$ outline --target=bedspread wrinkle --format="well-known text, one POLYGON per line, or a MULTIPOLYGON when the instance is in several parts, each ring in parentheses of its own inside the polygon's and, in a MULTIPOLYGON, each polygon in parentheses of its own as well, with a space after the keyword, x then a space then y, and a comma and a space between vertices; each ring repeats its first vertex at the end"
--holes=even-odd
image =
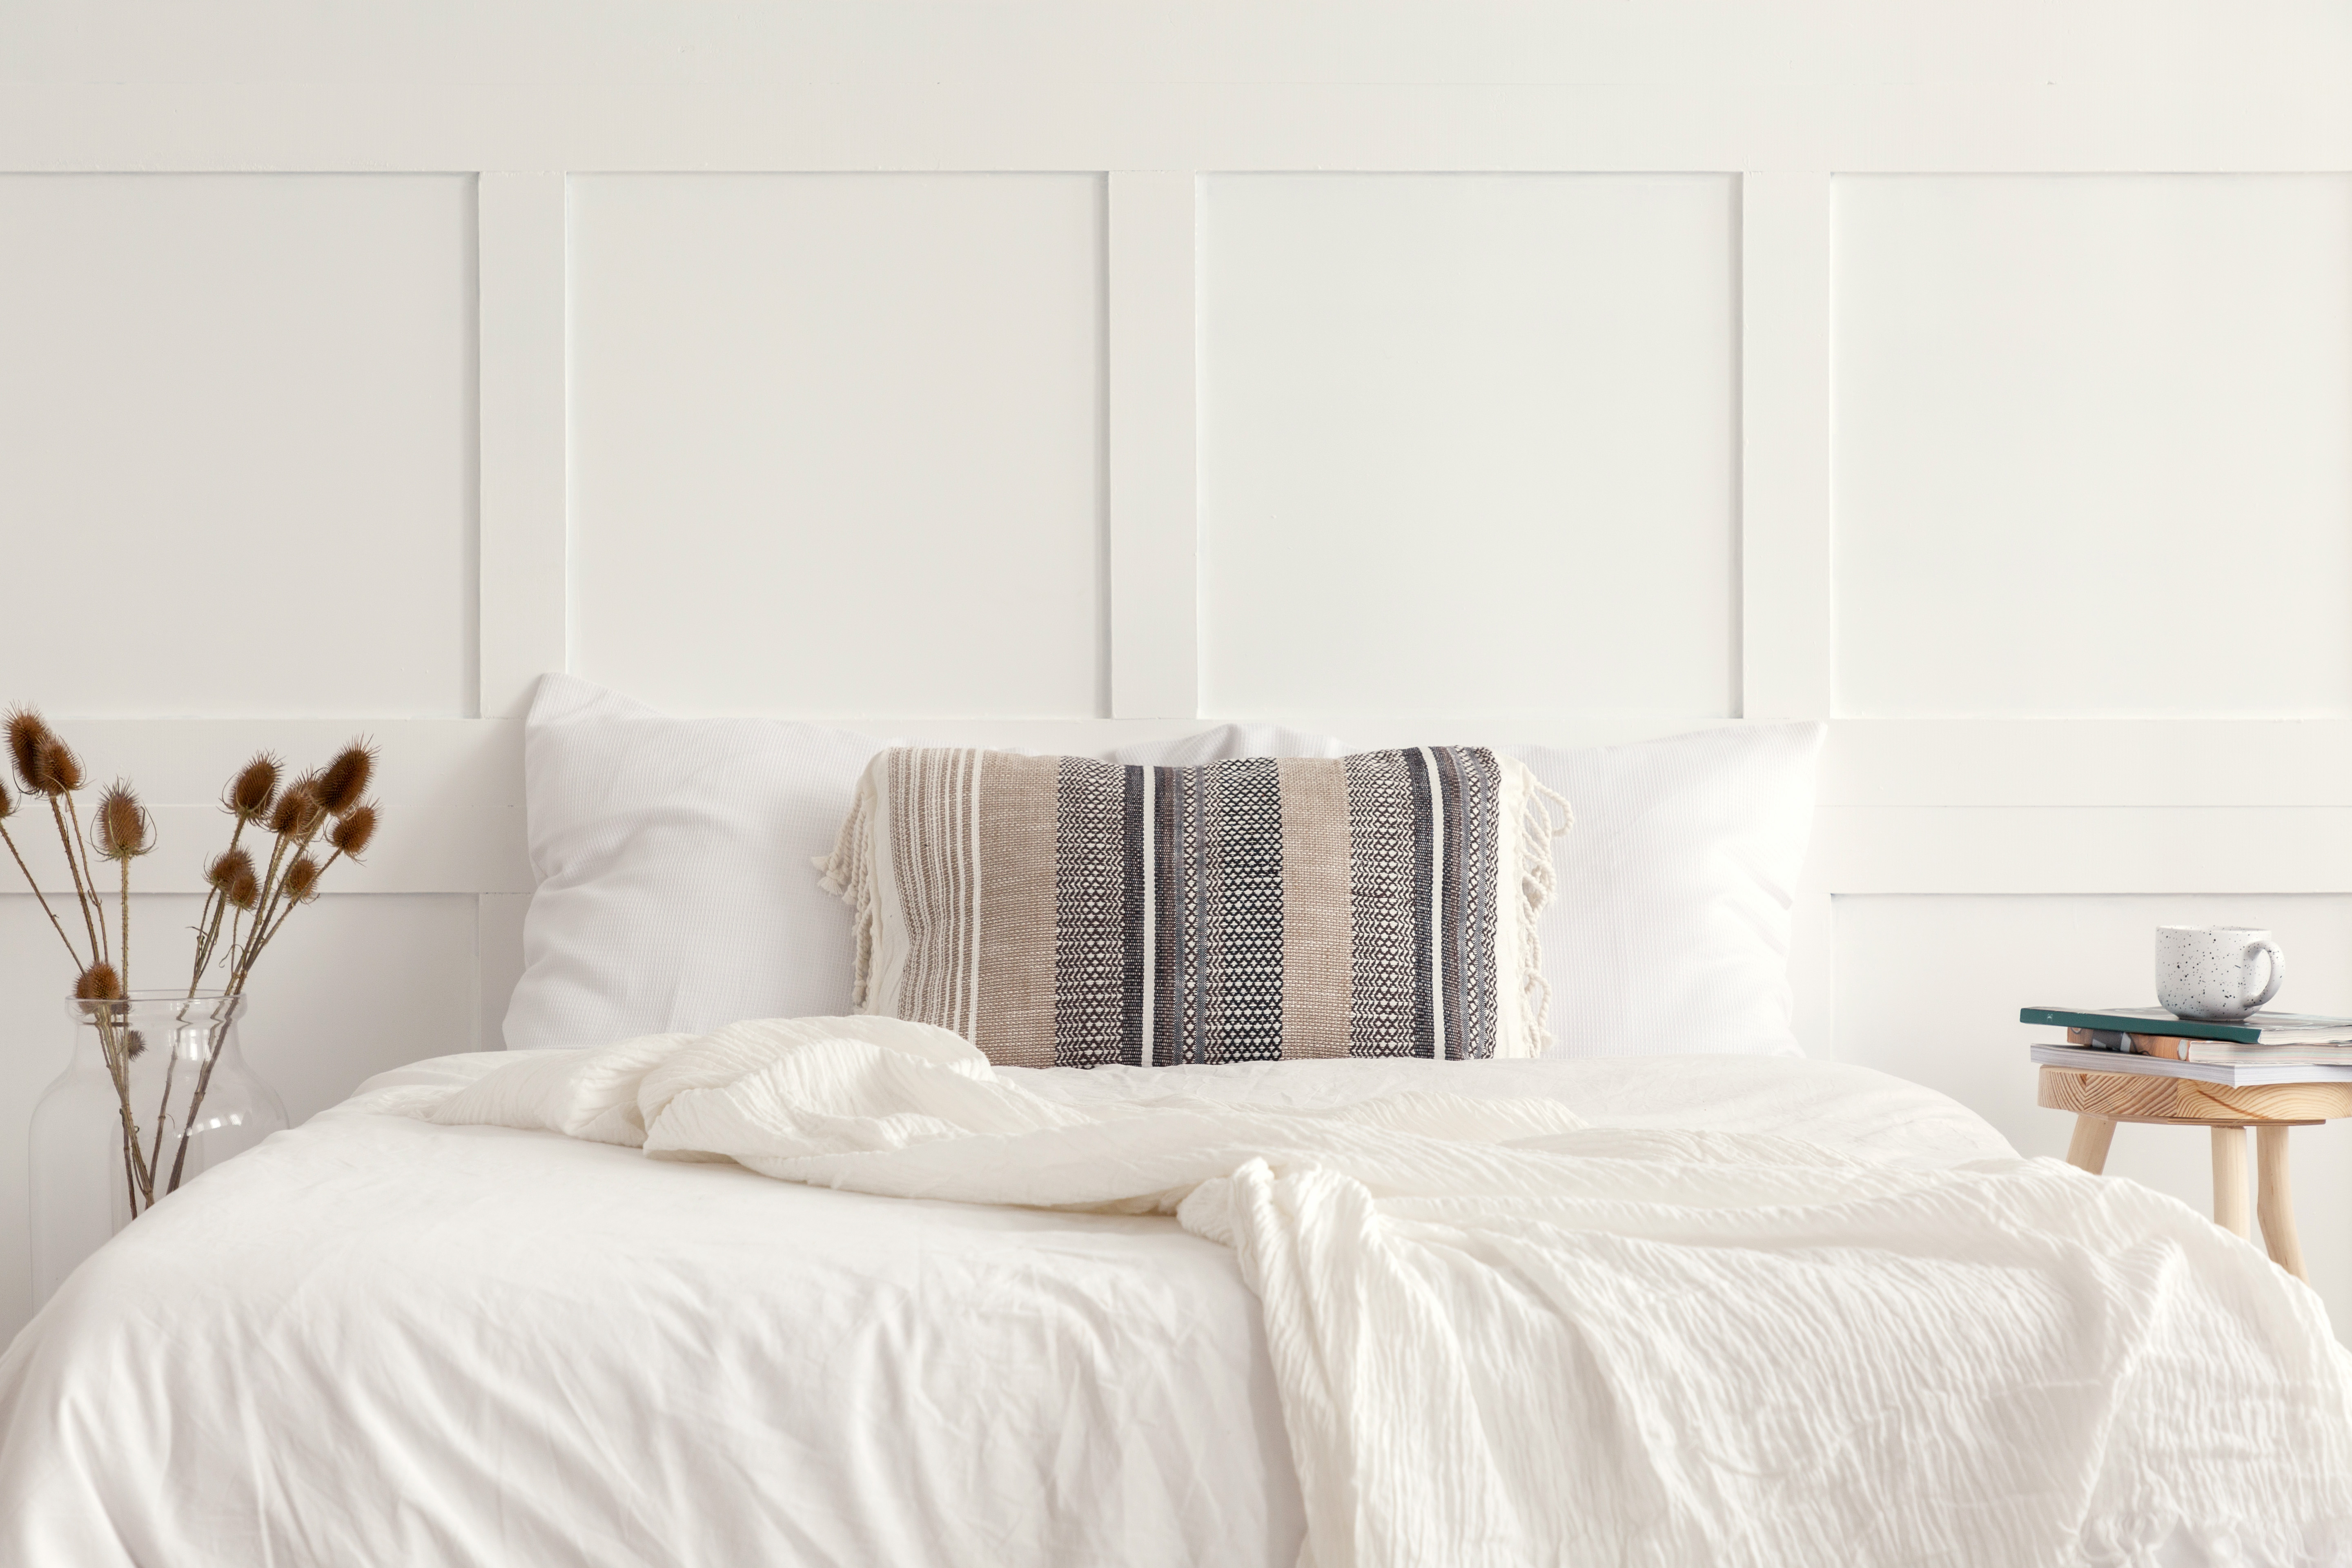
POLYGON ((437 1122, 551 1130, 672 1159, 731 1161, 769 1177, 889 1196, 1176 1215, 1186 1228, 1233 1248, 1261 1308, 1308 1521, 1303 1562, 1323 1568, 1381 1564, 1993 1563, 2322 1563, 2352 1560, 2352 1381, 2317 1298, 2256 1251, 2168 1197, 2043 1160, 1987 1159, 1919 1170, 1764 1132, 1589 1126, 1559 1102, 1418 1090, 1370 1097, 1210 1095, 1197 1074, 1162 1088, 1143 1073, 1076 1092, 1046 1075, 999 1071, 955 1035, 906 1022, 857 1018, 766 1021, 513 1062, 457 1090, 416 1089, 406 1111, 437 1122))

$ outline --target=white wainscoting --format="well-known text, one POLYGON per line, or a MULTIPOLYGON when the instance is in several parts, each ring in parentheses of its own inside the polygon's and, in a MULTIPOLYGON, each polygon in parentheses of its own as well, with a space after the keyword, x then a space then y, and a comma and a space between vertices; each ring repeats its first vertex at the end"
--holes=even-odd
MULTIPOLYGON (((165 847, 141 869, 153 931, 167 930, 219 832, 218 781, 256 746, 311 759, 356 731, 384 747, 383 846, 289 935, 247 1030, 253 1056, 307 1115, 391 1062, 496 1042, 526 897, 517 721, 539 671, 567 667, 677 710, 819 714, 893 732, 1073 748, 1234 716, 1282 717, 1367 744, 1427 737, 1596 743, 1776 716, 1832 723, 1795 968, 1807 1045, 1950 1089, 2033 1152, 2059 1148, 2065 1119, 2033 1110, 2019 1003, 2144 996, 2148 926, 2168 918, 2266 920, 2294 953, 2291 1004, 2352 1005, 2352 30, 2339 6, 2173 7, 2161 27, 2093 0, 1491 8, 801 5, 589 16, 502 3, 287 27, 281 8, 236 0, 185 16, 90 0, 9 25, 0 152, 0 700, 34 700, 157 804, 165 847)), ((24 1112, 62 1058, 61 968, 26 898, 0 900, 0 1335, 24 1320, 24 1112)), ((2352 1220, 2333 1207, 2352 1131, 2297 1133, 2314 1278, 2352 1324, 2352 1220)), ((2115 1168, 2204 1201, 2195 1135, 2125 1131, 2115 1168)))
POLYGON ((818 175, 596 176, 571 182, 573 666, 678 710, 1093 716, 1105 710, 1102 657, 1104 254, 1102 179, 1078 175, 818 175))
POLYGON ((1870 717, 2328 717, 2352 716, 2352 175, 1842 176, 1835 184, 1838 712, 1870 717))
POLYGON ((1653 712, 1727 717, 1738 708, 1737 393, 1738 274, 1737 182, 1722 176, 1344 175, 1215 177, 1202 182, 1200 291, 1202 681, 1209 711, 1266 717, 1322 710, 1431 714, 1653 712))
POLYGON ((475 712, 475 191, 470 176, 0 175, 0 500, 13 592, 0 622, 0 660, 54 711, 93 715, 460 717, 475 712))

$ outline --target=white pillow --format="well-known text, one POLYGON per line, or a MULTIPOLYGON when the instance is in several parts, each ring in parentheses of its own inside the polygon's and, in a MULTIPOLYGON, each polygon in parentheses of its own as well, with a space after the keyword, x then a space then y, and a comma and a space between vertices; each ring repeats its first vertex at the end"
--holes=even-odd
POLYGON ((551 674, 541 678, 524 731, 528 842, 538 885, 524 921, 525 971, 510 1000, 504 1030, 509 1049, 598 1046, 653 1032, 707 1031, 741 1018, 846 1014, 853 975, 846 911, 817 886, 810 858, 830 848, 866 763, 886 742, 852 733, 761 719, 675 720, 583 679, 551 674))
MULTIPOLYGON (((803 724, 763 719, 676 719, 580 678, 552 674, 541 678, 525 728, 527 834, 538 887, 525 916, 524 972, 509 1002, 503 1035, 509 1049, 591 1047, 657 1032, 706 1032, 743 1018, 845 1016, 854 1011, 850 911, 820 888, 813 862, 830 854, 867 761, 891 741, 803 724)), ((1227 726, 1198 735, 1122 748, 1114 760, 1150 765, 1192 764, 1243 755, 1339 755, 1336 742, 1267 726, 1227 726)))
POLYGON ((1793 899, 1811 829, 1816 758, 1826 727, 1816 722, 1734 726, 1627 746, 1575 750, 1520 748, 1514 753, 1575 809, 1576 826, 1554 847, 1559 889, 1539 921, 1555 1056, 1622 1056, 1685 1053, 1797 1055, 1788 971, 1793 899))
MULTIPOLYGON (((543 677, 525 730, 527 833, 539 885, 524 923, 525 971, 509 1004, 504 1034, 509 1048, 596 1046, 654 1032, 707 1032, 744 1017, 842 1016, 854 1011, 850 911, 819 887, 811 862, 831 851, 867 760, 891 742, 810 725, 762 719, 675 719, 576 677, 543 677)), ((1787 971, 1790 904, 1809 832, 1818 723, 1734 726, 1640 745, 1568 751, 1520 747, 1514 753, 1573 805, 1578 826, 1554 847, 1561 888, 1540 923, 1555 1054, 1602 1056, 1685 1052, 1795 1054, 1787 971)), ((1197 735, 1118 749, 1112 761, 1185 766, 1246 755, 1342 755, 1339 741, 1267 726, 1227 725, 1197 735)))

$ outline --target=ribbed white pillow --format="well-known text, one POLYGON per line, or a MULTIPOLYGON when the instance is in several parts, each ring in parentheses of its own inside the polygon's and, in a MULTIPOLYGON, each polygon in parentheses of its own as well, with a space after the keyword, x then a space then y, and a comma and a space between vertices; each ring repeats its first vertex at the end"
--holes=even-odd
MULTIPOLYGON (((831 852, 867 761, 891 741, 773 719, 675 719, 583 679, 553 674, 541 678, 524 731, 528 843, 538 885, 524 921, 525 968, 505 1016, 505 1044, 513 1049, 598 1046, 649 1033, 711 1030, 742 1018, 842 1016, 853 1012, 853 950, 849 910, 820 888, 813 862, 831 852)), ((1325 740, 1265 726, 1229 726, 1200 735, 1123 749, 1115 761, 1158 765, 1192 764, 1241 755, 1338 755, 1325 740)))
POLYGON ((1816 722, 1733 726, 1626 746, 1573 750, 1525 747, 1514 752, 1539 779, 1571 802, 1578 823, 1554 850, 1560 887, 1538 925, 1551 995, 1552 1055, 1802 1054, 1793 1033, 1788 967, 1793 900, 1811 830, 1817 758, 1826 727, 1816 722))

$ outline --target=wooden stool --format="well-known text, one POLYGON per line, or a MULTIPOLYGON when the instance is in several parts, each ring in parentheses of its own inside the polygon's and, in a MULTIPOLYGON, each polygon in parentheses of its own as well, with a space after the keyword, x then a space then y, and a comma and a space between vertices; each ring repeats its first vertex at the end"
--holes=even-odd
POLYGON ((2214 1222, 2242 1237, 2250 1237, 2244 1129, 2256 1129, 2259 1172, 2258 1214, 2268 1256, 2300 1279, 2307 1278, 2293 1215, 2287 1139, 2289 1129, 2352 1115, 2352 1081, 2225 1086, 2183 1078, 2042 1066, 2040 1070, 2038 1104, 2077 1114, 2067 1156, 2068 1163, 2095 1174, 2102 1172, 2116 1122, 2208 1127, 2211 1130, 2214 1222))

